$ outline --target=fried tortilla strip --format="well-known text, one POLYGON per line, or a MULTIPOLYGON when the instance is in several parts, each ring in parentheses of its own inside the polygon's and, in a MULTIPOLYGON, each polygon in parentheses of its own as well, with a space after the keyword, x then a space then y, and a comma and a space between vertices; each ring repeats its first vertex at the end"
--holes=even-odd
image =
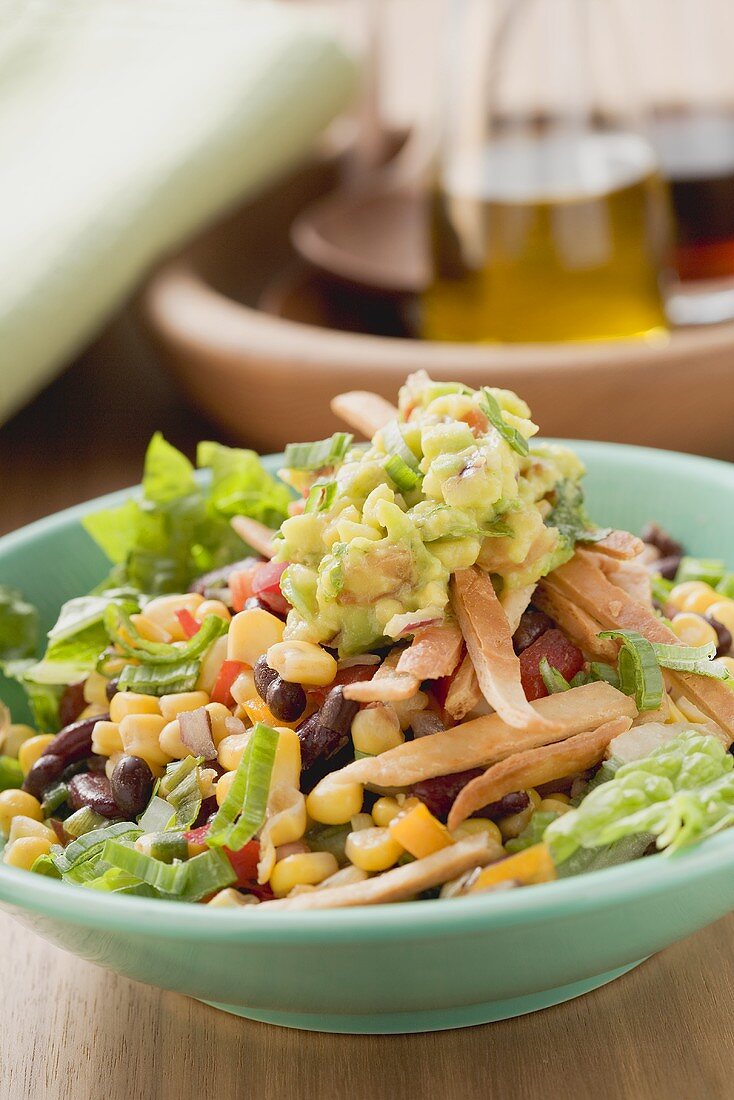
POLYGON ((401 653, 396 672, 409 674, 421 681, 428 679, 438 679, 452 674, 461 660, 463 637, 457 623, 449 621, 440 624, 424 626, 416 630, 411 645, 401 653))
POLYGON ((333 413, 350 427, 371 439, 377 431, 399 415, 397 408, 379 395, 366 391, 351 391, 335 396, 332 400, 330 406, 333 413))
POLYGON ((352 683, 344 686, 343 693, 345 698, 360 702, 388 702, 403 701, 413 697, 418 691, 421 682, 413 673, 398 672, 398 663, 409 650, 394 648, 386 657, 371 680, 352 683))
POLYGON ((599 638, 600 627, 598 622, 560 592, 553 583, 553 573, 542 581, 534 595, 534 604, 552 618, 563 630, 572 642, 590 658, 606 663, 615 664, 617 659, 618 646, 613 640, 599 638))
POLYGON ((480 717, 447 730, 404 743, 375 757, 359 759, 332 774, 329 780, 370 784, 380 787, 406 787, 423 780, 491 764, 517 752, 536 748, 597 727, 615 718, 637 716, 634 700, 604 682, 594 682, 540 699, 533 705, 547 721, 545 729, 518 731, 496 714, 480 717))
POLYGON ((620 560, 628 560, 634 558, 642 552, 645 544, 637 537, 626 531, 620 530, 612 530, 608 535, 593 544, 589 544, 589 548, 603 555, 620 560))
POLYGON ((303 910, 379 904, 406 900, 423 891, 442 884, 475 867, 482 867, 501 858, 504 854, 499 844, 485 835, 476 835, 446 847, 428 856, 398 867, 361 882, 313 891, 288 898, 262 903, 252 910, 303 910))
POLYGON ((236 516, 231 519, 231 525, 234 530, 245 543, 266 558, 271 559, 275 553, 274 536, 278 533, 259 522, 249 517, 241 516, 236 516))
POLYGON ((451 718, 459 722, 478 705, 482 698, 481 692, 470 656, 466 653, 450 685, 444 704, 444 708, 451 718))
POLYGON ((487 701, 508 724, 520 730, 533 729, 550 731, 549 720, 541 716, 526 699, 521 682, 519 659, 514 651, 509 623, 487 574, 476 566, 455 572, 450 583, 452 605, 457 616, 482 694, 487 701))
MULTIPOLYGON (((553 586, 598 621, 602 630, 626 629, 636 630, 650 641, 680 646, 682 642, 653 612, 640 604, 619 587, 611 583, 599 566, 594 554, 578 550, 571 560, 552 573, 553 586)), ((722 681, 691 673, 666 670, 666 677, 709 718, 725 732, 727 745, 734 741, 734 692, 722 681)))
POLYGON ((536 587, 535 583, 511 590, 507 594, 503 593, 499 598, 503 609, 508 620, 511 636, 517 630, 522 616, 530 603, 536 587))
POLYGON ((482 775, 470 781, 460 792, 453 804, 448 819, 448 828, 453 829, 477 810, 514 791, 525 789, 582 772, 600 762, 610 741, 631 728, 631 717, 612 719, 592 731, 578 734, 560 742, 512 755, 492 766, 482 775))
POLYGON ((599 566, 611 582, 624 590, 634 599, 647 608, 652 607, 652 594, 651 575, 647 568, 639 560, 620 561, 598 555, 597 560, 599 566))

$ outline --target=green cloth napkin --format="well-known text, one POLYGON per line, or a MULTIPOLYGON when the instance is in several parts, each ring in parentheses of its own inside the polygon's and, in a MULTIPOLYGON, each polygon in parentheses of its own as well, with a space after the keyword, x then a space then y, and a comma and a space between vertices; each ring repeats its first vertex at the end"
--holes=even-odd
POLYGON ((108 315, 126 297, 149 266, 198 227, 305 155, 318 133, 346 102, 354 84, 352 64, 320 23, 294 6, 247 0, 25 0, 7 9, 0 46, 0 407, 0 423, 32 395, 83 346, 108 315))

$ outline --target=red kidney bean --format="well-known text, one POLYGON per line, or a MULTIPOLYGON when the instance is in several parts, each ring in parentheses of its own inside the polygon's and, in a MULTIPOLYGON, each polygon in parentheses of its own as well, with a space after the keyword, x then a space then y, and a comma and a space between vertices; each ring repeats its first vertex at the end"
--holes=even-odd
POLYGON ((218 589, 227 588, 229 575, 236 570, 251 568, 260 563, 261 559, 254 557, 248 557, 241 560, 206 573, 195 579, 190 586, 188 591, 206 596, 208 595, 208 590, 213 588, 218 589))
POLYGON ((86 806, 103 816, 107 818, 119 818, 124 816, 116 802, 112 792, 110 780, 104 774, 80 773, 72 778, 68 784, 69 792, 69 804, 74 811, 86 806))
POLYGON ((706 618, 716 631, 717 637, 717 656, 727 655, 730 651, 734 640, 731 633, 726 626, 710 615, 705 615, 706 618))
POLYGON ((31 767, 23 782, 23 789, 41 801, 46 790, 51 785, 58 779, 64 769, 65 763, 61 757, 53 753, 42 755, 31 767))
POLYGON ((543 612, 529 606, 522 615, 518 626, 513 637, 513 646, 516 654, 520 654, 541 636, 555 625, 552 619, 543 612))
POLYGON ((674 580, 678 572, 682 559, 680 555, 671 555, 659 559, 653 563, 654 570, 659 573, 666 580, 674 580))
POLYGON ((253 676, 256 689, 261 698, 265 701, 267 698, 267 693, 270 686, 278 677, 277 672, 268 665, 266 654, 262 654, 258 659, 253 667, 253 676))
POLYGON ((276 675, 267 690, 266 697, 267 705, 274 716, 284 722, 294 722, 298 720, 305 710, 307 701, 305 691, 301 685, 285 681, 276 675))
POLYGON ((109 714, 103 714, 78 721, 69 725, 60 731, 49 744, 43 755, 55 754, 62 758, 65 766, 83 759, 92 754, 92 732, 97 722, 103 720, 109 720, 109 714))
POLYGON ((151 797, 154 783, 154 778, 146 760, 133 756, 123 756, 116 764, 110 780, 110 788, 111 796, 122 815, 132 820, 138 817, 145 809, 151 797))
POLYGON ((203 800, 197 817, 191 828, 194 829, 206 824, 215 816, 218 810, 218 806, 215 795, 203 800))
POLYGON ((80 682, 67 686, 62 695, 59 704, 59 718, 62 728, 71 724, 77 720, 87 704, 84 695, 84 680, 80 682))
POLYGON ((344 698, 343 685, 337 685, 328 692, 319 711, 319 719, 322 725, 338 733, 340 737, 346 738, 349 734, 352 721, 359 709, 359 703, 344 698))
MULTIPOLYGON (((432 778, 413 785, 412 793, 424 803, 433 815, 445 822, 452 805, 459 793, 470 781, 483 773, 483 769, 478 768, 455 773, 445 776, 432 778)), ((529 797, 525 791, 519 791, 507 795, 495 802, 489 804, 475 812, 472 816, 495 819, 520 812, 526 808, 529 803, 529 797)))
POLYGON ((320 720, 319 714, 314 714, 299 726, 297 730, 301 748, 301 763, 302 775, 309 772, 320 759, 330 757, 339 749, 346 739, 342 734, 323 725, 320 720))
POLYGON ((663 558, 670 557, 676 557, 680 558, 684 553, 684 549, 681 543, 672 538, 661 526, 655 522, 649 522, 643 529, 641 535, 642 540, 646 543, 653 546, 659 550, 663 558))

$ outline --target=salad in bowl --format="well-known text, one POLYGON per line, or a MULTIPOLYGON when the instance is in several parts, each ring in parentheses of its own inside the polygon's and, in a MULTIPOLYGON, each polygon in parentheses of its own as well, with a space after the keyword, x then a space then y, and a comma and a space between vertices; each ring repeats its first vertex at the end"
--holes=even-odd
POLYGON ((583 464, 568 446, 538 442, 528 406, 511 391, 435 381, 419 371, 402 386, 397 406, 369 393, 343 393, 332 406, 347 428, 322 441, 289 445, 276 481, 250 453, 205 442, 198 453, 204 477, 158 435, 149 446, 141 497, 86 517, 84 525, 113 563, 107 581, 63 605, 41 658, 34 657, 36 614, 19 593, 0 589, 0 641, 5 673, 24 685, 35 723, 31 727, 0 712, 0 842, 4 864, 88 890, 244 909, 248 921, 265 912, 353 907, 515 890, 661 852, 667 856, 734 823, 734 656, 734 577, 721 562, 692 558, 654 522, 640 536, 596 525, 583 507, 583 464))

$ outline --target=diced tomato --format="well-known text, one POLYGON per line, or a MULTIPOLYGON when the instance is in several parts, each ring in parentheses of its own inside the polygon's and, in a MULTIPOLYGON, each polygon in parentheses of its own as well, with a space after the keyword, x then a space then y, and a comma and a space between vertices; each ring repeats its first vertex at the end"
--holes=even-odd
POLYGON ((232 851, 226 847, 223 850, 237 875, 237 879, 234 885, 241 886, 257 880, 257 869, 260 852, 260 846, 258 840, 252 840, 237 851, 232 851))
POLYGON ((187 841, 195 845, 200 845, 204 844, 210 828, 208 823, 196 828, 185 831, 184 836, 187 841))
POLYGON ((230 590, 232 606, 235 611, 239 612, 243 610, 247 599, 253 595, 252 584, 252 580, 255 570, 258 566, 256 565, 249 568, 234 570, 228 577, 228 586, 230 590))
POLYGON ((477 437, 487 433, 489 426, 489 421, 485 414, 478 408, 472 408, 461 418, 471 429, 473 434, 477 437))
POLYGON ((183 631, 187 638, 193 638, 198 632, 201 626, 188 609, 176 611, 176 616, 183 631))
POLYGON ((229 707, 233 706, 234 701, 231 695, 231 688, 238 676, 249 667, 243 662, 235 660, 225 660, 222 664, 210 696, 211 702, 221 703, 229 707))
POLYGON ((570 642, 560 630, 554 628, 545 632, 519 655, 522 685, 528 700, 535 700, 549 695, 539 669, 541 661, 545 657, 551 667, 556 669, 569 681, 583 668, 584 658, 580 650, 570 642))
POLYGON ((241 883, 239 887, 247 892, 251 893, 261 901, 269 901, 274 899, 274 894, 269 884, 260 884, 253 880, 241 883))
POLYGON ((280 580, 289 563, 282 562, 264 562, 256 567, 252 579, 252 593, 260 599, 270 610, 279 615, 287 614, 291 606, 282 594, 280 587, 280 580))
POLYGON ((371 665, 354 665, 338 671, 332 683, 324 687, 308 687, 307 692, 308 696, 320 707, 329 691, 336 686, 371 680, 379 666, 376 664, 371 665))

